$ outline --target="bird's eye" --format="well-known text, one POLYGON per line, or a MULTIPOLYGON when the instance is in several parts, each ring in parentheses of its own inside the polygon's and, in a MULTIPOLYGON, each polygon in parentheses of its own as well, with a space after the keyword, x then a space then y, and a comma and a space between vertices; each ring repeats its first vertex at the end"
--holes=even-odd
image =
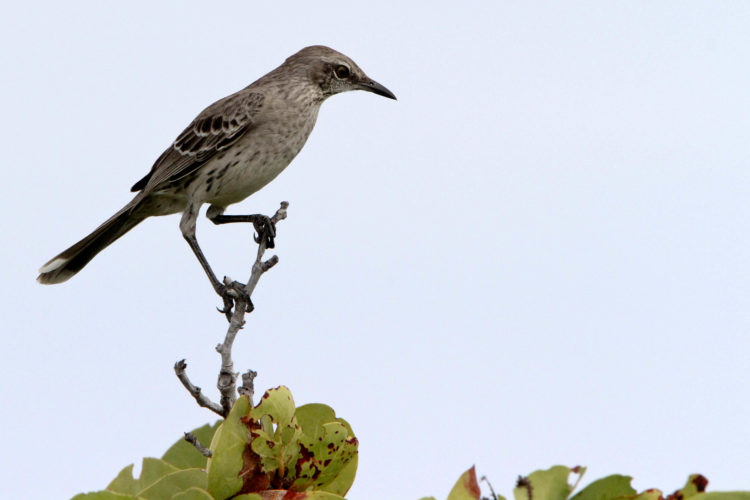
POLYGON ((335 74, 337 78, 341 79, 345 79, 349 77, 350 75, 350 71, 348 67, 344 65, 340 65, 335 68, 335 74))

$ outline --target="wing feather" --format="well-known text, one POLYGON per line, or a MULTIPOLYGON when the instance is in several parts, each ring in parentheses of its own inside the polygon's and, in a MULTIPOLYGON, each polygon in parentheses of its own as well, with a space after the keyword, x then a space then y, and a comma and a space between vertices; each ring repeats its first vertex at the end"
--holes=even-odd
POLYGON ((216 102, 201 112, 185 130, 180 134, 169 148, 157 159, 149 173, 132 187, 132 191, 154 192, 169 186, 191 174, 215 155, 233 144, 253 127, 257 115, 263 104, 263 95, 245 89, 216 102))

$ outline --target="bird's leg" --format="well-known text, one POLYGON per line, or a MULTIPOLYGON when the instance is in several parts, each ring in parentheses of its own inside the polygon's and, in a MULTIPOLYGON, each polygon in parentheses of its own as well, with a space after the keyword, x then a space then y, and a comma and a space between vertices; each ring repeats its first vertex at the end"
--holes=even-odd
POLYGON ((245 289, 244 285, 238 282, 234 282, 226 284, 219 281, 216 276, 201 249, 196 238, 196 220, 199 207, 190 203, 183 213, 180 226, 183 236, 188 243, 209 279, 214 290, 222 297, 224 304, 224 308, 220 310, 230 321, 234 304, 235 298, 243 298, 247 305, 247 312, 253 311, 253 305, 245 289))
POLYGON ((254 238, 256 243, 265 242, 266 248, 274 248, 275 244, 274 239, 276 235, 276 231, 275 224, 270 217, 261 214, 241 215, 223 215, 224 209, 213 204, 206 213, 207 218, 217 225, 231 223, 252 223, 257 234, 254 238))

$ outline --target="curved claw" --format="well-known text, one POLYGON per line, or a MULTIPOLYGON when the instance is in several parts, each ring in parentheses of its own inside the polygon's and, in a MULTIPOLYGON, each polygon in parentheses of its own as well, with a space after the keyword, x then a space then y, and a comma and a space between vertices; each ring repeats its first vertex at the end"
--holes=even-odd
POLYGON ((232 299, 227 297, 222 294, 223 302, 224 300, 224 305, 223 309, 216 307, 217 311, 225 315, 228 321, 230 321, 233 312, 233 308, 234 304, 232 299))
POLYGON ((246 305, 245 309, 247 313, 254 311, 254 306, 249 296, 245 290, 245 286, 241 283, 235 281, 228 285, 223 285, 219 291, 218 291, 224 302, 224 309, 216 308, 219 312, 225 315, 228 321, 231 321, 237 299, 238 298, 242 298, 247 305, 246 305))
POLYGON ((258 235, 254 235, 254 240, 258 245, 261 241, 265 241, 266 247, 270 249, 275 247, 274 238, 276 235, 276 230, 274 222, 270 217, 263 215, 258 215, 253 223, 255 229, 258 235))

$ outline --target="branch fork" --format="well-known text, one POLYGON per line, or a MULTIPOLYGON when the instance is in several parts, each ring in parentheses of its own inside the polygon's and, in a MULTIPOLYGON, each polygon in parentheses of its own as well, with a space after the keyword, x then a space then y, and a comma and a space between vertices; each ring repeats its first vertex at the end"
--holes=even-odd
MULTIPOLYGON (((249 370, 242 375, 242 385, 237 389, 237 379, 240 374, 235 372, 232 357, 232 347, 237 334, 245 325, 245 314, 254 310, 250 298, 262 275, 278 263, 278 257, 274 255, 266 260, 262 259, 269 245, 265 238, 256 238, 258 249, 247 284, 242 284, 225 277, 224 282, 235 304, 225 304, 225 308, 222 312, 226 314, 229 325, 223 341, 215 347, 221 358, 221 365, 217 381, 217 387, 220 393, 220 402, 216 403, 202 393, 201 388, 194 385, 189 379, 186 372, 187 364, 184 359, 175 363, 174 368, 177 377, 199 406, 204 407, 223 417, 227 416, 237 398, 237 393, 249 396, 252 402, 256 372, 249 370), (240 291, 234 288, 241 287, 240 291)), ((288 202, 281 202, 280 207, 270 219, 275 224, 287 217, 288 202)), ((192 434, 186 432, 185 439, 206 456, 210 451, 200 444, 192 434)))

